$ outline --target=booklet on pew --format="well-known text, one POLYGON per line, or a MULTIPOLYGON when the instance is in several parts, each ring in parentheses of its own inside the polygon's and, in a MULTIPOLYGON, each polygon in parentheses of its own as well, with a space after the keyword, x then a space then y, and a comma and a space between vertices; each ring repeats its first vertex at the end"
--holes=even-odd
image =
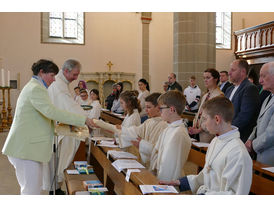
POLYGON ((119 172, 120 172, 124 169, 128 169, 131 168, 129 169, 141 168, 145 168, 144 166, 135 160, 125 159, 119 159, 115 161, 112 164, 115 169, 119 172))
POLYGON ((89 186, 91 188, 97 188, 101 187, 99 188, 103 187, 103 184, 98 180, 85 180, 87 181, 83 181, 83 185, 88 191, 89 186))
POLYGON ((107 158, 109 158, 109 154, 111 156, 115 159, 136 159, 138 158, 134 155, 128 152, 113 150, 109 150, 107 153, 107 158))
POLYGON ((115 148, 119 146, 114 144, 114 140, 112 141, 104 141, 104 140, 100 142, 101 143, 96 146, 107 147, 115 148))
POLYGON ((88 166, 87 161, 74 161, 74 166, 75 168, 82 167, 87 167, 88 166))
POLYGON ((174 186, 162 185, 139 185, 140 188, 143 194, 158 193, 178 193, 178 192, 175 188, 174 186))
POLYGON ((93 136, 95 137, 91 137, 90 139, 95 142, 102 141, 111 141, 115 140, 111 137, 97 136, 93 136))
POLYGON ((78 167, 77 169, 80 175, 81 174, 94 174, 94 171, 92 166, 89 166, 85 167, 78 167))

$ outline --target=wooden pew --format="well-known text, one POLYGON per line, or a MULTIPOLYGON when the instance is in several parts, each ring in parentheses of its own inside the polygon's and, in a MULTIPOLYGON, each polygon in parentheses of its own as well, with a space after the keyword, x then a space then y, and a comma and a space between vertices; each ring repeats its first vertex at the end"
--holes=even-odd
POLYGON ((103 111, 102 109, 101 113, 100 118, 101 116, 101 119, 112 124, 116 124, 114 125, 118 124, 118 125, 122 124, 122 122, 124 119, 125 118, 121 116, 109 111, 103 111))
POLYGON ((125 174, 123 171, 119 173, 111 164, 113 161, 113 159, 107 159, 107 151, 114 148, 99 147, 92 144, 90 148, 91 150, 91 156, 90 160, 96 174, 101 182, 104 182, 104 185, 109 189, 109 194, 130 195, 138 195, 142 194, 139 185, 145 184, 154 185, 160 184, 159 183, 158 179, 151 173, 145 169, 139 169, 142 171, 139 173, 132 173, 130 177, 130 181, 128 183, 125 179, 125 174))

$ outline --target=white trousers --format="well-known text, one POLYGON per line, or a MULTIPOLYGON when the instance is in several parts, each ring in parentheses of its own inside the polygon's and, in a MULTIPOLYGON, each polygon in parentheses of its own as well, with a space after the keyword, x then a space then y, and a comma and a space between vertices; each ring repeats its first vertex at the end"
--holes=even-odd
POLYGON ((16 176, 21 189, 21 195, 39 195, 41 194, 42 186, 42 163, 40 162, 30 160, 26 160, 12 157, 8 157, 8 158, 10 162, 14 167, 16 172, 16 176))

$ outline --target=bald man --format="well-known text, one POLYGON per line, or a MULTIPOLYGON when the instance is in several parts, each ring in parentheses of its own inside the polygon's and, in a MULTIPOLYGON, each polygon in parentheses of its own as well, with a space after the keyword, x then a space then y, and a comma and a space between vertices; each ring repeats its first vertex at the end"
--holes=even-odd
POLYGON ((182 92, 182 88, 180 84, 176 81, 176 74, 174 73, 170 73, 168 77, 168 84, 169 82, 168 90, 166 91, 175 90, 176 90, 176 89, 182 92))
POLYGON ((246 143, 245 144, 249 152, 251 153, 255 151, 257 154, 257 161, 261 162, 261 163, 270 165, 274 167, 274 100, 273 96, 274 90, 274 62, 270 62, 263 65, 260 71, 260 77, 259 81, 263 88, 263 89, 271 92, 269 96, 265 99, 262 105, 257 121, 257 126, 253 130, 246 143))

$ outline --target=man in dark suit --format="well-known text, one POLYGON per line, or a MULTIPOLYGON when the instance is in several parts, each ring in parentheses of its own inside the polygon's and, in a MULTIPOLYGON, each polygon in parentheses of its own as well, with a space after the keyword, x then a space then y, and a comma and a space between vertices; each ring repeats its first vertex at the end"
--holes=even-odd
POLYGON ((231 84, 228 80, 229 79, 228 72, 226 71, 221 71, 220 74, 220 84, 221 82, 220 87, 221 91, 225 94, 226 90, 231 86, 232 86, 232 82, 231 84))
POLYGON ((241 140, 245 143, 252 131, 254 126, 256 125, 256 121, 259 113, 260 107, 260 102, 258 88, 247 79, 248 70, 248 66, 247 60, 239 59, 232 62, 230 68, 229 73, 230 79, 234 86, 229 87, 224 95, 232 101, 234 108, 234 113, 235 113, 233 118, 232 125, 238 127, 241 136, 241 140))
POLYGON ((257 120, 257 126, 253 130, 249 138, 245 144, 248 150, 251 154, 255 151, 257 155, 257 159, 256 160, 264 164, 268 164, 269 165, 274 166, 274 124, 273 126, 274 118, 274 100, 273 96, 274 92, 274 62, 270 62, 263 65, 260 72, 260 83, 263 87, 263 89, 270 92, 270 94, 265 100, 262 105, 259 116, 257 120))
POLYGON ((169 73, 168 80, 169 84, 168 89, 168 91, 172 90, 176 90, 176 89, 182 92, 182 88, 180 84, 176 81, 176 75, 175 73, 171 73, 170 75, 169 73))

